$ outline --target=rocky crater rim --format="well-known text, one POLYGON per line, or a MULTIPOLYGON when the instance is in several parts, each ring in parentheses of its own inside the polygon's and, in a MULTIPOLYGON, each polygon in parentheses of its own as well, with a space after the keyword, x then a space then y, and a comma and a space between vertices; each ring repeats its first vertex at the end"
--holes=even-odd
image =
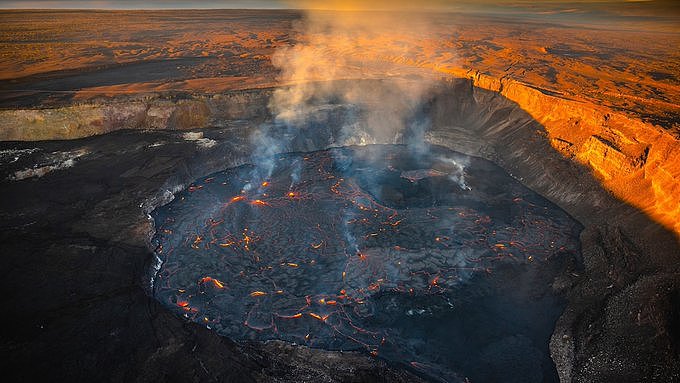
MULTIPOLYGON (((484 116, 477 111, 477 117, 487 119, 492 116, 495 124, 502 124, 499 117, 509 109, 520 109, 536 127, 539 135, 550 143, 550 150, 557 151, 561 156, 586 168, 604 187, 618 198, 634 206, 670 230, 680 236, 680 144, 672 132, 596 105, 565 98, 510 79, 497 79, 478 72, 466 70, 449 70, 445 75, 450 77, 436 83, 424 99, 425 103, 440 98, 439 94, 454 91, 469 99, 464 102, 485 110, 484 116)), ((188 130, 227 126, 228 121, 239 120, 261 123, 272 119, 269 103, 276 88, 258 88, 211 95, 195 95, 189 94, 132 96, 46 109, 1 110, 0 117, 5 123, 0 139, 6 141, 25 141, 81 138, 122 129, 155 130, 159 129, 188 130)), ((463 116, 457 116, 449 122, 439 121, 442 125, 458 130, 470 130, 470 125, 485 124, 485 120, 458 122, 463 116)), ((469 136, 483 137, 476 132, 470 131, 469 136)), ((505 124, 516 123, 510 118, 506 118, 505 124)), ((355 80, 382 82, 389 80, 355 80)), ((458 109, 455 113, 468 113, 458 109)), ((441 110, 436 113, 447 114, 441 110)))

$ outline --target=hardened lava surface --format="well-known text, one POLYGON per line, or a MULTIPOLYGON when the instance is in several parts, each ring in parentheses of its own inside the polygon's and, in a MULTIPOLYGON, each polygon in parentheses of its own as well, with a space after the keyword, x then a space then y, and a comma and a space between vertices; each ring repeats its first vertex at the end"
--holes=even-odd
POLYGON ((494 380, 532 382, 557 381, 557 375, 547 345, 564 303, 551 286, 568 266, 578 262, 580 224, 551 203, 520 184, 496 165, 481 159, 438 148, 417 153, 403 146, 379 145, 279 155, 261 163, 229 169, 195 181, 169 204, 155 210, 157 258, 152 277, 153 296, 178 313, 235 340, 283 340, 331 350, 363 350, 392 362, 407 365, 425 375, 451 381, 468 377, 483 381, 494 380))

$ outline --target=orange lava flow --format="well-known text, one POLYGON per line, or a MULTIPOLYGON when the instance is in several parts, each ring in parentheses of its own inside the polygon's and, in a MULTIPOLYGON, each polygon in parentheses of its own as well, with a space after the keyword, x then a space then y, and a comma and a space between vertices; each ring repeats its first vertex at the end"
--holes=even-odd
POLYGON ((211 277, 205 277, 201 279, 201 283, 203 284, 207 283, 211 283, 217 288, 222 289, 225 287, 224 286, 223 282, 220 281, 211 277))
POLYGON ((232 198, 231 198, 229 203, 234 203, 236 202, 245 200, 247 198, 244 196, 236 196, 232 198))

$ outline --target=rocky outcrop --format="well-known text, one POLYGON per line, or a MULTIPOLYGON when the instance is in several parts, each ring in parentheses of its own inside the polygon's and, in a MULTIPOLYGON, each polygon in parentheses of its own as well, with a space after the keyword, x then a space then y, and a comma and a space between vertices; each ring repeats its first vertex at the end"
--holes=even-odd
POLYGON ((577 157, 581 161, 589 165, 594 169, 606 180, 610 180, 616 177, 624 177, 633 172, 638 170, 644 166, 649 151, 647 147, 640 155, 636 157, 625 154, 621 150, 616 144, 608 140, 597 135, 594 135, 589 137, 583 145, 577 157))
POLYGON ((266 88, 208 96, 179 95, 172 97, 153 96, 112 99, 54 108, 17 110, 0 110, 0 119, 5 123, 0 131, 0 141, 27 141, 81 138, 123 129, 142 129, 155 130, 160 129, 183 130, 208 127, 222 126, 225 121, 233 119, 262 119, 269 115, 267 104, 271 90, 266 88))

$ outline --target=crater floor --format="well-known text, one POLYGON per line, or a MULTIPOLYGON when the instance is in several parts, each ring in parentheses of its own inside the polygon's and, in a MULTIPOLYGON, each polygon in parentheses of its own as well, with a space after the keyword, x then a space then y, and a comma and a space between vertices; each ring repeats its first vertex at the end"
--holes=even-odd
POLYGON ((447 380, 542 382, 559 380, 547 344, 566 302, 551 289, 554 279, 573 267, 580 257, 579 233, 583 227, 563 211, 521 184, 491 162, 437 147, 427 152, 415 152, 405 146, 375 145, 280 155, 197 179, 171 202, 153 212, 157 228, 155 239, 157 261, 152 268, 153 295, 172 310, 235 340, 282 340, 330 350, 360 350, 408 367, 423 375, 447 380))

